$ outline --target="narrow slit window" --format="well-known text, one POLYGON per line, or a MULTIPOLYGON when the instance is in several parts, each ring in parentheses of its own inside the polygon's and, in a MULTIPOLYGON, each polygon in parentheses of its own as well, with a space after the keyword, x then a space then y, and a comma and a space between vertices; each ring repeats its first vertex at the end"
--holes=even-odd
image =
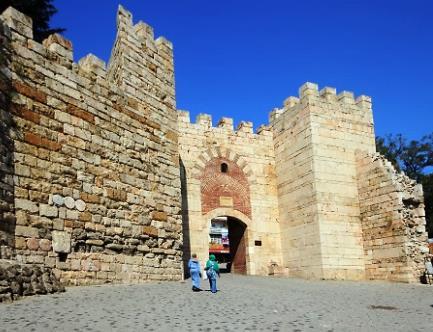
POLYGON ((227 173, 228 171, 228 165, 226 163, 222 163, 221 166, 221 172, 223 173, 227 173))

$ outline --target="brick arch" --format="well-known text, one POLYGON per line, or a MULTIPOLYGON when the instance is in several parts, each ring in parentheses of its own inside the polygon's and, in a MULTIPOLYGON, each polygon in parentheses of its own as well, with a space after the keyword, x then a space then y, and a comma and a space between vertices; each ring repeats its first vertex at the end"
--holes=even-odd
POLYGON ((202 214, 206 214, 215 209, 223 207, 228 207, 238 211, 251 218, 250 188, 248 180, 242 169, 233 161, 225 157, 219 156, 213 158, 207 162, 202 171, 200 178, 200 186, 202 209, 202 214), (227 171, 223 172, 221 169, 222 164, 227 164, 227 171))
POLYGON ((200 155, 197 162, 191 170, 191 177, 200 180, 203 172, 206 165, 211 159, 218 158, 224 158, 233 162, 240 168, 245 175, 250 186, 256 183, 256 179, 252 170, 245 159, 236 153, 228 149, 219 147, 212 147, 207 150, 200 155))

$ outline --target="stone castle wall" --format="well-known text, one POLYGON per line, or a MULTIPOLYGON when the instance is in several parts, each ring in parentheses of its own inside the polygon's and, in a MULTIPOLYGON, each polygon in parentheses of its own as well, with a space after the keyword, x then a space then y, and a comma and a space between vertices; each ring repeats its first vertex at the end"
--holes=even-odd
POLYGON ((179 144, 180 154, 185 170, 186 197, 184 201, 188 222, 184 224, 184 231, 188 236, 184 245, 203 259, 207 257, 210 221, 212 217, 223 216, 233 216, 247 225, 247 236, 246 252, 247 260, 247 273, 267 275, 272 264, 281 266, 281 247, 278 214, 278 201, 275 177, 275 158, 273 148, 273 137, 269 127, 263 126, 254 134, 251 122, 241 122, 235 131, 232 118, 222 118, 216 127, 212 126, 211 115, 200 114, 195 123, 191 123, 189 113, 184 111, 179 111, 179 144), (229 166, 227 175, 221 173, 220 166, 223 162, 229 166), (261 246, 255 246, 256 241, 261 241, 261 246))
MULTIPOLYGON (((120 7, 117 19, 118 31, 110 62, 107 69, 102 61, 91 55, 74 64, 71 43, 58 35, 52 35, 41 44, 32 39, 31 20, 10 7, 1 16, 1 38, 10 41, 7 52, 11 53, 11 60, 2 73, 8 77, 1 83, 12 86, 10 106, 2 104, 1 118, 11 118, 15 130, 9 132, 12 143, 2 138, 2 151, 13 145, 14 185, 13 189, 16 224, 14 232, 15 259, 23 263, 43 264, 54 269, 63 282, 79 284, 112 281, 135 281, 151 279, 182 279, 182 230, 180 210, 180 183, 178 171, 177 120, 175 105, 172 45, 162 37, 154 41, 152 29, 143 23, 133 25, 131 14, 120 7)), ((9 162, 2 156, 2 224, 8 211, 11 185, 7 167, 9 162)))
POLYGON ((74 64, 72 43, 59 35, 52 35, 41 44, 32 40, 32 21, 10 7, 0 17, 0 258, 11 258, 22 266, 35 265, 53 270, 63 283, 79 284, 157 280, 180 280, 183 276, 183 265, 194 251, 204 263, 208 255, 211 218, 227 215, 247 227, 244 240, 247 273, 261 275, 281 273, 309 278, 342 279, 383 279, 413 282, 421 275, 426 234, 422 198, 416 185, 407 178, 398 174, 382 159, 373 155, 375 148, 371 99, 364 96, 356 98, 349 92, 336 93, 334 88, 318 89, 317 85, 308 82, 302 86, 298 97, 289 97, 282 108, 271 112, 269 126, 261 126, 254 134, 252 122, 241 122, 235 131, 232 118, 222 118, 214 128, 210 115, 200 114, 193 124, 188 112, 176 110, 172 44, 161 37, 155 40, 152 28, 142 22, 133 25, 132 14, 120 7, 117 16, 117 34, 108 65, 91 54, 74 64))
POLYGON ((423 256, 429 251, 426 247, 427 235, 425 227, 425 216, 422 190, 421 186, 403 174, 398 174, 389 161, 379 154, 368 154, 358 151, 357 156, 359 194, 366 272, 366 278, 406 282, 417 282, 424 271, 424 265, 423 256))

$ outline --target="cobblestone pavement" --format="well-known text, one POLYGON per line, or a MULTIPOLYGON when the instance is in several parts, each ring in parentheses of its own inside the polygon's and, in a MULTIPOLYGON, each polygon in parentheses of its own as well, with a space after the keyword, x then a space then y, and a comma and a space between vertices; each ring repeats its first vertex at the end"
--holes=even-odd
POLYGON ((10 304, 0 304, 0 331, 169 331, 329 331, 430 331, 433 324, 433 286, 372 282, 312 281, 295 279, 223 275, 218 281, 219 293, 211 294, 207 282, 203 284, 205 291, 197 293, 191 291, 189 282, 150 283, 138 285, 110 285, 67 288, 67 293, 26 298, 10 304))

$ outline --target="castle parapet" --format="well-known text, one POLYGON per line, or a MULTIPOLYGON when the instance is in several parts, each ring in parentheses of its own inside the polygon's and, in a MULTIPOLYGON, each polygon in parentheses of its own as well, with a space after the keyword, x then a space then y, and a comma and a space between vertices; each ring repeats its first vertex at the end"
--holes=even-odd
POLYGON ((11 29, 17 32, 24 37, 31 39, 33 39, 32 19, 24 14, 18 11, 12 7, 8 7, 1 15, 1 20, 11 29))
POLYGON ((201 113, 197 115, 195 123, 190 121, 190 112, 183 110, 178 110, 177 112, 178 126, 180 131, 186 130, 187 132, 191 133, 190 129, 198 131, 198 134, 221 135, 233 136, 263 140, 269 141, 269 137, 272 137, 272 128, 267 125, 261 125, 255 132, 253 122, 249 121, 240 121, 238 125, 235 128, 233 118, 223 117, 219 120, 216 126, 212 126, 212 119, 211 115, 201 113))
POLYGON ((280 115, 284 112, 284 109, 274 108, 269 114, 269 122, 272 123, 278 119, 280 115))
POLYGON ((190 113, 188 111, 182 110, 178 110, 178 122, 181 123, 189 124, 190 122, 190 113))
POLYGON ((197 115, 196 119, 196 123, 201 126, 205 128, 211 128, 212 126, 212 119, 211 115, 207 114, 203 114, 201 113, 197 115))
POLYGON ((311 97, 311 96, 315 97, 319 95, 318 86, 318 85, 314 83, 306 82, 299 88, 299 95, 301 100, 307 98, 311 97))
POLYGON ((56 53, 61 56, 71 61, 72 63, 73 59, 73 51, 72 42, 67 39, 59 34, 55 33, 56 34, 49 35, 42 43, 47 49, 54 53, 56 53))
POLYGON ((257 130, 257 134, 261 136, 272 136, 272 130, 270 126, 262 124, 257 130))
POLYGON ((249 121, 241 121, 238 126, 237 128, 237 132, 240 133, 253 133, 253 123, 249 121))
POLYGON ((144 41, 149 39, 152 40, 154 39, 154 33, 153 28, 144 22, 142 21, 140 21, 135 25, 133 27, 135 34, 139 40, 144 41))
POLYGON ((217 127, 219 128, 223 128, 227 130, 232 131, 234 130, 233 119, 231 118, 226 117, 222 117, 219 121, 217 127))
POLYGON ((332 100, 336 100, 336 89, 332 87, 323 87, 325 88, 321 89, 319 93, 321 97, 322 97, 327 100, 331 101, 332 100))
POLYGON ((363 110, 371 110, 371 98, 367 96, 361 95, 355 99, 353 92, 347 91, 343 91, 338 94, 334 87, 325 87, 319 91, 318 85, 314 83, 308 82, 299 87, 299 97, 295 97, 291 96, 285 99, 283 104, 283 108, 276 108, 271 111, 269 115, 269 121, 271 124, 276 122, 282 115, 294 110, 298 108, 300 104, 304 104, 310 101, 332 103, 337 103, 341 106, 350 108, 356 110, 356 109, 363 110))
POLYGON ((284 102, 284 107, 286 108, 290 108, 294 107, 299 104, 299 99, 300 98, 291 96, 287 98, 286 98, 284 102))
POLYGON ((337 98, 340 103, 349 104, 354 104, 354 96, 353 92, 347 91, 341 91, 337 96, 337 98))
POLYGON ((94 55, 93 54, 89 54, 79 60, 78 64, 80 69, 85 72, 94 74, 101 77, 105 77, 106 75, 106 66, 105 62, 94 55))
POLYGON ((359 95, 361 96, 357 97, 355 101, 356 105, 360 107, 361 108, 367 109, 371 109, 372 108, 372 104, 371 97, 363 95, 359 95))

